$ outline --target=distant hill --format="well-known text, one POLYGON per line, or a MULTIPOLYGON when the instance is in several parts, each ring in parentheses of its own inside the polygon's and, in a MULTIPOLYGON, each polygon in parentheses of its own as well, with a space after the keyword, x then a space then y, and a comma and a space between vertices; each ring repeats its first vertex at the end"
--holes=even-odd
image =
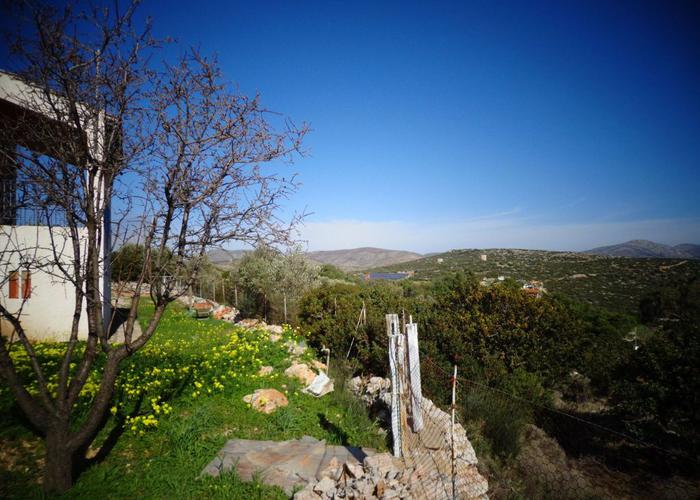
POLYGON ((693 257, 693 258, 700 259, 700 245, 694 244, 681 244, 675 246, 675 248, 693 257))
POLYGON ((598 255, 603 255, 619 257, 655 258, 700 259, 700 245, 690 244, 684 244, 673 246, 657 243, 646 240, 632 240, 627 242, 615 245, 599 247, 589 250, 583 253, 598 255))
MULTIPOLYGON (((374 267, 392 265, 411 261, 424 257, 414 252, 365 247, 365 248, 309 252, 305 254, 308 260, 315 264, 331 264, 346 271, 352 271, 363 270, 374 267)), ((237 250, 215 249, 208 253, 209 260, 214 264, 220 266, 227 266, 244 257, 251 250, 237 250)))
POLYGON ((241 259, 246 253, 251 252, 248 250, 234 250, 218 249, 214 249, 207 254, 209 259, 213 264, 221 266, 225 266, 230 264, 237 260, 241 259))
POLYGON ((355 271, 384 266, 396 265, 416 260, 424 257, 419 254, 406 251, 392 250, 368 247, 363 248, 327 251, 317 251, 307 253, 308 259, 319 264, 331 264, 344 270, 349 271, 355 271))

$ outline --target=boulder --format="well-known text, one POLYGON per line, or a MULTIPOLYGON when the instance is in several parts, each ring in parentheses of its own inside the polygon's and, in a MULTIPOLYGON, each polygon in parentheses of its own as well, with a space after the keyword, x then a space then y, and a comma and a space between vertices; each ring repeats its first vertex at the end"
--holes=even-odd
POLYGON ((258 389, 252 394, 244 396, 243 401, 250 404, 254 410, 267 414, 274 412, 278 408, 288 406, 288 400, 284 394, 275 389, 258 389))
POLYGON ((305 363, 298 364, 296 363, 291 366, 285 370, 284 374, 291 378, 295 378, 307 385, 311 384, 317 376, 315 372, 309 368, 305 363))

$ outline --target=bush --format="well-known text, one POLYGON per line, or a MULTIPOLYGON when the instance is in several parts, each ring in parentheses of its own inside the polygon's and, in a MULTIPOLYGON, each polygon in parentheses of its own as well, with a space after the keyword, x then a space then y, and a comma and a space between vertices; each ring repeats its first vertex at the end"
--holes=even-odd
POLYGON ((341 284, 336 283, 319 287, 307 293, 302 299, 300 305, 300 321, 309 338, 311 345, 318 348, 325 346, 331 350, 332 356, 345 357, 350 349, 351 356, 361 364, 366 372, 382 375, 387 373, 387 343, 385 314, 389 312, 399 312, 409 306, 400 287, 384 283, 368 286, 341 284), (366 323, 358 324, 363 301, 366 307, 366 323))

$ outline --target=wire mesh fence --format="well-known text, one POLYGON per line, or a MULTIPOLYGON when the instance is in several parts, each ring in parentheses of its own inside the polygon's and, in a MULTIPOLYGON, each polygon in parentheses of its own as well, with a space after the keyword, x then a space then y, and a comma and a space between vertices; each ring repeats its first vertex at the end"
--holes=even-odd
POLYGON ((418 349, 417 326, 411 322, 399 329, 397 315, 387 315, 387 331, 390 338, 389 349, 392 368, 392 427, 394 438, 394 454, 403 458, 411 491, 413 498, 439 499, 466 498, 486 498, 488 484, 476 468, 476 455, 467 437, 465 429, 455 419, 454 412, 441 410, 429 397, 423 397, 421 378, 421 364, 418 349))
POLYGON ((400 325, 396 314, 386 316, 392 385, 391 404, 391 423, 395 455, 404 461, 412 498, 553 498, 570 499, 617 498, 676 499, 700 498, 699 470, 697 458, 679 449, 669 449, 642 440, 625 432, 618 417, 600 408, 584 412, 558 408, 546 397, 530 398, 459 375, 456 367, 447 366, 418 351, 417 326, 411 323, 400 325))
MULTIPOLYGON (((457 420, 464 423, 468 437, 479 451, 479 470, 489 481, 489 498, 560 498, 564 499, 623 498, 674 499, 700 498, 700 488, 697 480, 698 464, 694 457, 647 443, 611 427, 604 413, 599 415, 599 421, 529 400, 461 376, 454 379, 448 368, 423 355, 421 365, 424 394, 438 406, 449 410, 451 402, 451 385, 455 382, 457 420)), ((468 476, 458 468, 454 472, 456 484, 469 483, 468 476)), ((468 489, 465 495, 458 487, 454 498, 470 498, 468 489)), ((421 457, 421 453, 411 450, 408 456, 421 457)))

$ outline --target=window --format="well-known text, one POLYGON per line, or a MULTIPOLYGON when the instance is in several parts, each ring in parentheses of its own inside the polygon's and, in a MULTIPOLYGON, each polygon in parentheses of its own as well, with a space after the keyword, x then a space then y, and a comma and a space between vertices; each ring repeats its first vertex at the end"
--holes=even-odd
POLYGON ((10 273, 9 280, 9 298, 14 299, 20 298, 20 277, 21 279, 21 299, 27 299, 31 298, 32 291, 31 278, 31 272, 27 270, 25 271, 14 271, 10 273))

